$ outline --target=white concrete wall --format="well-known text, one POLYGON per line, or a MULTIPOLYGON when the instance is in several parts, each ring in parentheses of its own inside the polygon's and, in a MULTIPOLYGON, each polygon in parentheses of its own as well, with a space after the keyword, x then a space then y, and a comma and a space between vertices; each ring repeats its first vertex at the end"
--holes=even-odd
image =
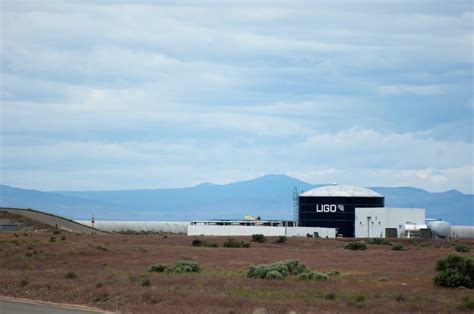
POLYGON ((301 227, 287 227, 253 226, 225 226, 211 225, 197 224, 188 226, 188 235, 191 236, 207 235, 211 236, 250 236, 254 234, 262 234, 266 236, 306 236, 307 233, 313 234, 317 231, 320 237, 326 237, 335 238, 335 228, 323 228, 301 227))
POLYGON ((425 209, 415 208, 355 208, 355 237, 368 237, 372 238, 377 237, 385 237, 385 228, 396 228, 398 237, 402 235, 403 228, 406 223, 425 224, 425 209), (368 228, 367 217, 371 217, 368 228))

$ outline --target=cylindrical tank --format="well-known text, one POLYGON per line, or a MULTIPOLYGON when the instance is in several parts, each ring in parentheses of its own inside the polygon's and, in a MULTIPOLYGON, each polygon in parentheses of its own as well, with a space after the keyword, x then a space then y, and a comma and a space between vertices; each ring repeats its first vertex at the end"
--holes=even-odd
POLYGON ((428 228, 427 225, 423 224, 405 224, 403 228, 404 228, 403 231, 409 231, 413 232, 414 231, 416 232, 421 230, 422 229, 426 229, 428 228))
POLYGON ((453 238, 474 238, 474 226, 451 226, 451 230, 450 237, 453 238))
POLYGON ((298 216, 299 226, 308 227, 317 227, 336 228, 337 234, 341 234, 345 237, 354 237, 355 208, 374 207, 384 207, 384 196, 369 189, 351 186, 333 184, 333 185, 316 188, 299 195, 299 207, 298 216))
POLYGON ((449 236, 451 231, 451 226, 448 222, 444 221, 433 221, 428 224, 428 227, 431 231, 433 235, 437 237, 444 238, 449 236))

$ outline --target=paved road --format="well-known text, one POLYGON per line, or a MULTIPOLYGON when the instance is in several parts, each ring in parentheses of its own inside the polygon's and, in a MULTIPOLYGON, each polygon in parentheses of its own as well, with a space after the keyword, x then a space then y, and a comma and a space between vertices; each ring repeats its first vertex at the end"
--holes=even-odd
POLYGON ((71 306, 53 305, 51 304, 37 303, 30 301, 26 301, 0 297, 0 314, 87 314, 108 313, 101 311, 92 309, 80 308, 76 308, 71 306))
POLYGON ((0 208, 1 211, 6 211, 15 214, 22 215, 31 219, 36 220, 54 227, 56 225, 60 228, 64 229, 71 232, 78 233, 90 234, 94 233, 99 234, 105 234, 105 233, 92 228, 60 217, 47 214, 39 211, 23 209, 4 208, 0 208))

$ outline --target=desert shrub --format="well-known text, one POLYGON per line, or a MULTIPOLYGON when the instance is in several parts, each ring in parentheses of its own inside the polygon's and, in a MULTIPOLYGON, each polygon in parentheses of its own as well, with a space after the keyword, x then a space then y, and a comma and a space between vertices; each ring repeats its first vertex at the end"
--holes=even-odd
POLYGON ((345 249, 354 250, 363 250, 367 249, 367 247, 364 241, 355 241, 347 243, 344 247, 345 249))
POLYGON ((93 297, 91 299, 92 302, 95 303, 102 303, 108 301, 110 299, 110 295, 106 292, 100 292, 100 293, 93 295, 93 297))
POLYGON ((199 247, 218 247, 218 245, 217 243, 209 242, 202 240, 198 239, 194 239, 192 242, 192 246, 199 247))
POLYGON ((366 300, 366 296, 361 294, 355 294, 357 295, 353 295, 350 299, 350 301, 357 303, 360 303, 365 301, 366 300))
POLYGON ((254 242, 263 243, 267 241, 266 237, 262 234, 253 234, 252 237, 252 242, 254 242))
POLYGON ((379 282, 388 282, 388 279, 385 277, 381 277, 379 280, 379 282))
POLYGON ((287 277, 289 274, 288 266, 283 262, 274 262, 276 263, 265 264, 253 266, 253 265, 249 267, 249 269, 247 273, 247 277, 252 278, 266 278, 267 273, 274 271, 278 272, 283 277, 287 277))
POLYGON ((280 236, 276 239, 275 243, 283 243, 287 242, 288 238, 285 236, 280 236))
POLYGON ((336 293, 332 292, 327 293, 324 297, 327 300, 335 300, 337 297, 336 293))
POLYGON ((16 246, 17 246, 21 245, 20 241, 16 239, 12 240, 11 243, 15 245, 16 246))
POLYGON ((391 245, 391 242, 384 238, 371 238, 368 243, 374 245, 391 245))
POLYGON ((284 276, 279 272, 275 270, 266 272, 265 279, 270 280, 279 280, 284 278, 284 276))
POLYGON ((396 245, 393 245, 391 249, 395 251, 403 251, 405 250, 403 246, 399 244, 394 244, 396 245))
POLYGON ((251 243, 243 241, 238 241, 234 239, 230 238, 228 238, 226 242, 225 242, 223 246, 227 248, 249 248, 251 243))
POLYGON ((66 240, 66 239, 65 235, 62 235, 61 238, 62 241, 66 240))
POLYGON ((75 279, 77 278, 77 274, 71 271, 67 273, 66 272, 65 278, 68 279, 75 279))
POLYGON ((53 236, 54 237, 50 237, 49 242, 52 243, 56 242, 56 238, 53 236))
POLYGON ((198 247, 202 246, 203 240, 198 239, 194 239, 192 242, 192 246, 196 246, 198 247))
POLYGON ((167 264, 157 263, 159 264, 154 264, 148 267, 148 272, 164 272, 170 270, 167 264))
POLYGON ((53 232, 54 235, 58 235, 61 234, 61 230, 57 228, 55 228, 53 232))
POLYGON ((309 233, 307 233, 306 236, 308 238, 312 238, 313 236, 313 234, 309 233))
POLYGON ((342 274, 337 270, 332 270, 328 272, 324 275, 329 276, 338 276, 342 274))
POLYGON ((469 296, 463 296, 460 301, 461 302, 457 305, 457 309, 463 311, 470 311, 474 310, 474 298, 472 298, 469 296))
POLYGON ((456 244, 455 247, 454 246, 456 252, 470 252, 470 247, 465 244, 458 243, 460 244, 456 244))
POLYGON ((104 251, 108 251, 107 247, 100 245, 99 244, 96 248, 96 249, 104 251))
POLYGON ((286 263, 290 275, 297 275, 309 271, 308 267, 305 264, 298 260, 290 260, 285 262, 285 265, 286 263))
POLYGON ((22 287, 26 287, 29 283, 29 280, 26 278, 22 278, 24 279, 21 279, 19 284, 21 288, 22 287))
POLYGON ((323 281, 327 280, 327 276, 324 274, 317 272, 307 271, 309 272, 305 272, 298 275, 298 280, 314 280, 323 281))
POLYGON ((174 270, 177 273, 187 273, 200 272, 200 267, 198 263, 190 261, 178 261, 174 270))
POLYGON ((406 300, 406 298, 403 294, 399 294, 395 296, 395 300, 399 302, 402 302, 406 300))
POLYGON ((447 258, 443 259, 439 259, 436 264, 435 269, 437 273, 433 279, 434 284, 438 286, 447 287, 458 287, 462 286, 470 289, 474 288, 474 260, 472 257, 468 257, 460 256, 456 254, 450 254, 447 258))
POLYGON ((96 288, 100 288, 103 287, 103 282, 99 281, 96 283, 96 288))
POLYGON ((27 252, 25 255, 25 256, 30 257, 32 257, 33 254, 31 252, 27 252))
POLYGON ((149 278, 145 276, 141 276, 139 281, 140 285, 140 286, 144 287, 152 285, 151 284, 151 282, 149 278))
POLYGON ((20 236, 16 233, 14 233, 15 238, 16 237, 18 237, 20 236))

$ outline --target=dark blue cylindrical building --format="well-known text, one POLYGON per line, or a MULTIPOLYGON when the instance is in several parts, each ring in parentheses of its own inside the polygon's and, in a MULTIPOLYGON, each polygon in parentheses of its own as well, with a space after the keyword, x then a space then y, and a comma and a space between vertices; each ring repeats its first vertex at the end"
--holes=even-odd
POLYGON ((384 196, 370 189, 345 185, 331 185, 318 188, 299 194, 299 209, 298 214, 299 226, 308 227, 319 227, 336 228, 336 234, 341 234, 345 237, 354 237, 355 208, 372 207, 384 207, 384 196))

